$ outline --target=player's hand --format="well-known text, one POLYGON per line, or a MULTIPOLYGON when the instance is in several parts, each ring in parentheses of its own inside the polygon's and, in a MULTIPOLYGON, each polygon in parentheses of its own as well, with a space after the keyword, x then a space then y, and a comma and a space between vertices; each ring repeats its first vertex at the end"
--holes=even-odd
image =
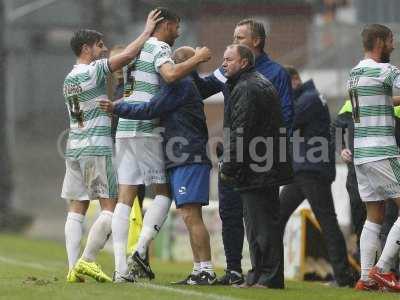
POLYGON ((146 24, 145 26, 144 33, 151 35, 153 32, 157 23, 164 19, 163 17, 157 17, 160 15, 161 11, 159 10, 152 10, 149 14, 147 18, 146 24))
POLYGON ((352 156, 352 152, 348 149, 343 149, 341 153, 341 156, 342 160, 346 163, 351 163, 353 159, 352 156))
POLYGON ((105 100, 100 100, 99 99, 98 104, 101 110, 108 113, 113 113, 114 107, 114 103, 111 101, 107 99, 103 99, 105 100))
POLYGON ((211 59, 211 52, 209 48, 205 47, 196 47, 195 54, 195 55, 198 59, 200 63, 205 62, 206 62, 211 59))

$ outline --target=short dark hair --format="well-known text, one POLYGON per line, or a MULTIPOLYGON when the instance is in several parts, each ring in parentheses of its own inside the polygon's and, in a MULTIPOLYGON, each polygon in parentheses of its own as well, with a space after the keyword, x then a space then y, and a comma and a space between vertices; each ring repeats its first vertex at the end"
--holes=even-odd
POLYGON ((262 23, 250 18, 246 19, 244 19, 238 22, 236 26, 236 27, 244 25, 248 25, 252 34, 253 38, 256 37, 260 39, 260 43, 258 46, 259 50, 263 50, 264 48, 266 37, 265 29, 263 23, 262 23))
POLYGON ((82 48, 84 44, 91 46, 103 39, 103 34, 97 31, 88 29, 81 29, 74 33, 74 34, 70 41, 70 44, 71 48, 76 56, 78 56, 81 54, 82 48))
POLYGON ((157 23, 156 28, 164 21, 170 21, 179 23, 180 22, 180 18, 176 13, 172 11, 167 8, 163 7, 157 7, 154 9, 160 11, 160 15, 157 17, 161 18, 162 17, 164 19, 157 23))
POLYGON ((255 58, 253 53, 249 47, 245 45, 239 44, 234 44, 230 45, 226 48, 236 48, 238 53, 242 60, 243 59, 247 59, 248 61, 248 65, 249 67, 253 67, 255 64, 255 58))
POLYGON ((290 65, 287 65, 284 67, 291 78, 295 76, 300 76, 298 71, 295 67, 290 65))
POLYGON ((371 24, 366 26, 365 26, 361 33, 363 44, 364 50, 368 51, 372 51, 377 40, 380 39, 384 42, 388 37, 392 35, 392 30, 387 27, 383 25, 379 24, 371 24))

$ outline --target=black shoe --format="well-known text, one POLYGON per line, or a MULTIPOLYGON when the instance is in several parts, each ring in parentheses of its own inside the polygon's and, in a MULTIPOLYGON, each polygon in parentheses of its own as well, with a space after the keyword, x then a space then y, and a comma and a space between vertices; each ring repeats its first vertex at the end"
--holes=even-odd
POLYGON ((204 271, 203 271, 198 275, 193 277, 189 280, 187 282, 188 285, 213 285, 217 283, 217 278, 215 273, 211 273, 204 271))
POLYGON ((230 270, 225 270, 225 275, 224 275, 218 279, 218 284, 225 285, 240 285, 244 283, 244 275, 236 271, 230 270))
POLYGON ((193 282, 197 282, 195 281, 197 276, 199 276, 200 275, 190 274, 184 279, 179 281, 173 282, 171 282, 171 284, 176 285, 193 285, 193 282))
POLYGON ((147 278, 151 280, 155 278, 155 275, 151 269, 150 265, 147 259, 142 259, 137 251, 135 251, 131 258, 132 262, 132 268, 135 273, 138 274, 138 277, 143 278, 147 278))

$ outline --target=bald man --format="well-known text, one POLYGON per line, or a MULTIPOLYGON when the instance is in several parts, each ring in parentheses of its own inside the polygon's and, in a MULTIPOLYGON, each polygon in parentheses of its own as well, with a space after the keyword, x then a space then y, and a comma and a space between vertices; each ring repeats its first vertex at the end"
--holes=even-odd
MULTIPOLYGON (((204 224, 202 216, 202 207, 209 204, 209 180, 211 164, 207 154, 208 133, 204 111, 203 100, 197 89, 191 76, 186 77, 172 84, 162 84, 160 92, 147 103, 129 104, 125 102, 115 104, 108 100, 100 100, 100 106, 104 111, 116 114, 120 117, 127 119, 145 120, 149 119, 160 118, 160 124, 164 127, 163 140, 166 167, 168 174, 171 193, 177 207, 189 232, 194 264, 192 272, 184 279, 174 284, 205 285, 212 285, 217 282, 211 261, 211 255, 209 234, 204 224)), ((194 55, 195 51, 192 47, 181 47, 174 52, 172 57, 175 63, 182 63, 194 55)))

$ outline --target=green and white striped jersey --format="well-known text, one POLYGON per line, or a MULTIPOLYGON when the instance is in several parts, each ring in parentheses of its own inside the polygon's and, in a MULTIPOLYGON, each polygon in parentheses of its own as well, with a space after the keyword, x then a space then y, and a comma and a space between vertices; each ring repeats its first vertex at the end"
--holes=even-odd
POLYGON ((64 81, 63 92, 66 104, 68 109, 70 121, 70 126, 69 137, 67 143, 65 157, 72 158, 78 159, 85 156, 97 156, 112 155, 111 120, 108 114, 102 111, 98 106, 97 100, 102 99, 107 99, 106 92, 106 77, 110 72, 107 59, 101 59, 95 61, 88 65, 84 64, 75 65, 71 72, 67 75, 64 81))
MULTIPOLYGON (((167 43, 160 41, 154 37, 150 37, 145 43, 138 58, 131 62, 124 70, 124 101, 131 103, 135 103, 148 102, 158 92, 160 87, 159 78, 159 70, 160 66, 167 62, 172 63, 171 54, 171 48, 167 43)), ((148 120, 131 120, 120 118, 117 129, 116 138, 127 138, 136 136, 159 137, 158 133, 153 131, 158 125, 158 119, 148 120)))
POLYGON ((381 160, 386 158, 399 156, 399 150, 396 144, 394 126, 394 115, 392 95, 394 88, 400 89, 400 70, 396 67, 388 63, 378 63, 371 59, 364 59, 356 66, 351 71, 348 83, 348 87, 352 108, 353 117, 355 125, 354 138, 354 163, 357 165, 369 162, 381 160))

